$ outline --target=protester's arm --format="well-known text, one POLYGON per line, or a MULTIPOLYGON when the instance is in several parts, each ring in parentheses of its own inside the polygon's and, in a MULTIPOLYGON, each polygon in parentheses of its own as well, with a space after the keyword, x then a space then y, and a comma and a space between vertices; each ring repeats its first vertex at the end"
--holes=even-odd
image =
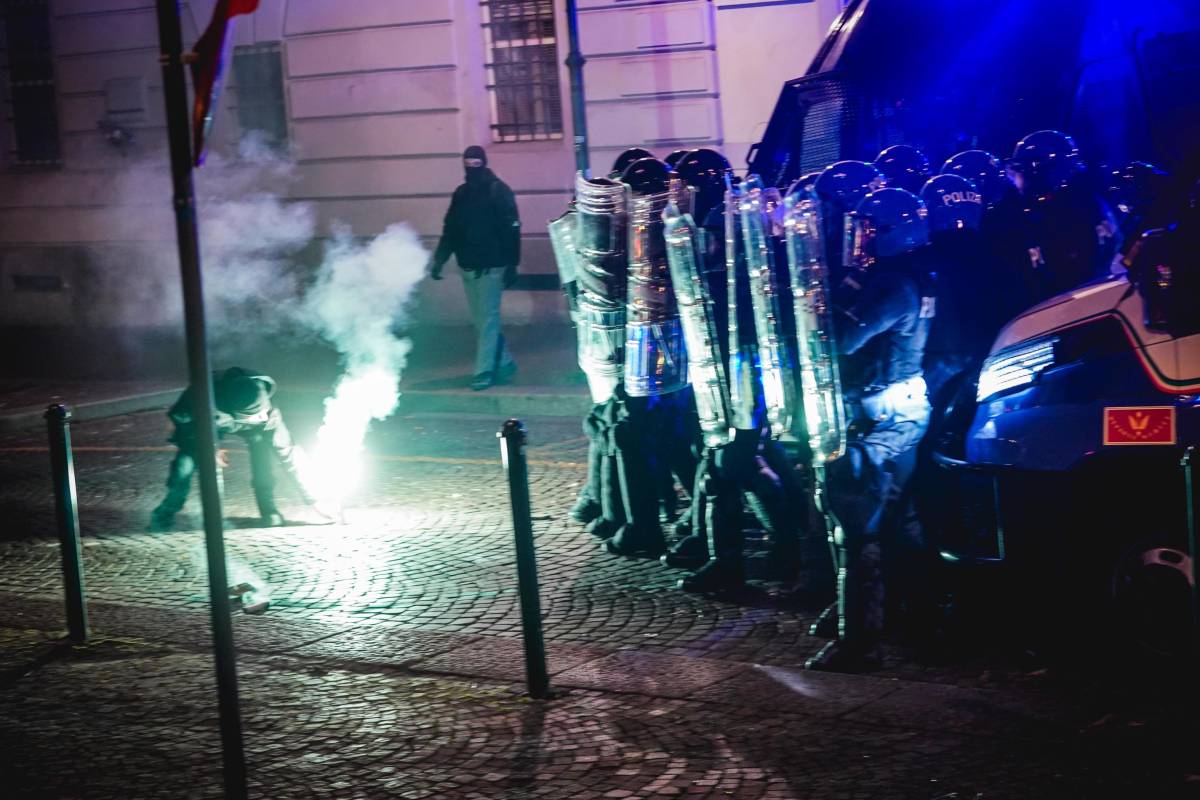
POLYGON ((437 246, 430 260, 430 275, 435 280, 440 280, 442 271, 446 262, 456 250, 458 225, 458 203, 459 193, 456 189, 444 218, 442 233, 437 246))
POLYGON ((510 286, 515 281, 521 253, 520 220, 514 193, 503 181, 497 181, 495 197, 497 219, 505 267, 505 285, 510 286))

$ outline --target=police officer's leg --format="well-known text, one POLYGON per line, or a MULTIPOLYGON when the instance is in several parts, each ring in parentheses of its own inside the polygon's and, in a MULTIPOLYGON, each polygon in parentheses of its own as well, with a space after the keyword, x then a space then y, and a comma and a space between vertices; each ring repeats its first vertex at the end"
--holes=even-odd
POLYGON ((616 555, 652 555, 656 557, 666 548, 658 513, 658 494, 655 479, 655 458, 649 445, 647 398, 628 397, 623 400, 626 412, 618 416, 613 433, 621 493, 627 521, 605 544, 607 551, 616 555))
POLYGON ((169 528, 173 524, 175 515, 183 508, 189 494, 193 475, 196 469, 195 459, 190 451, 178 449, 169 467, 165 485, 167 490, 166 496, 152 513, 151 527, 157 530, 169 528))
POLYGON ((584 525, 601 516, 600 491, 600 475, 602 468, 603 449, 601 423, 595 409, 583 421, 583 431, 588 441, 587 472, 584 482, 569 513, 570 518, 584 525))
POLYGON ((857 671, 878 665, 877 647, 882 630, 882 607, 883 595, 880 548, 877 533, 882 504, 881 472, 868 456, 869 449, 856 442, 848 447, 847 454, 828 466, 827 484, 830 506, 839 524, 835 527, 834 542, 837 548, 838 640, 827 645, 804 665, 812 670, 857 671))
POLYGON ((731 442, 715 451, 703 488, 706 498, 704 526, 707 534, 709 559, 695 574, 681 579, 678 587, 686 591, 705 592, 735 590, 744 584, 742 512, 742 491, 753 465, 759 439, 758 430, 738 430, 731 442))
POLYGON ((678 568, 695 569, 707 562, 709 558, 707 521, 709 514, 708 509, 710 501, 706 488, 711 474, 714 451, 711 447, 705 451, 697 468, 692 488, 686 528, 677 524, 677 531, 688 531, 662 557, 662 563, 666 566, 678 568))
POLYGON ((621 492, 616 447, 613 429, 618 415, 622 413, 617 397, 611 397, 605 402, 594 407, 591 417, 595 425, 595 441, 598 449, 596 475, 593 485, 598 494, 601 515, 588 525, 588 532, 601 539, 611 538, 625 522, 627 517, 621 492))

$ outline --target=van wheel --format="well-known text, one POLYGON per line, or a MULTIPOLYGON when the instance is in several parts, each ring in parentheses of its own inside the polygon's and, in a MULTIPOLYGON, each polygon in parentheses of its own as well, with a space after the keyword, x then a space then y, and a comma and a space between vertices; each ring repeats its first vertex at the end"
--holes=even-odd
POLYGON ((1179 656, 1187 652, 1191 623, 1190 602, 1191 580, 1191 560, 1186 550, 1168 536, 1144 537, 1120 552, 1112 564, 1109 597, 1118 627, 1116 632, 1132 644, 1160 655, 1179 656))

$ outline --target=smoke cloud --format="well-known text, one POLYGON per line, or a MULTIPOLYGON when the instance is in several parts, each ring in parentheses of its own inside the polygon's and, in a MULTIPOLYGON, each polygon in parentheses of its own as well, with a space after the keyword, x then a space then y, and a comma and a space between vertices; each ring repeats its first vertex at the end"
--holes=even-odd
MULTIPOLYGON (((242 142, 234 158, 210 154, 204 167, 195 173, 199 231, 210 342, 223 364, 236 363, 234 354, 272 334, 286 334, 290 342, 308 337, 324 339, 340 356, 341 373, 325 406, 325 415, 314 450, 304 461, 305 487, 315 496, 340 503, 353 486, 370 421, 388 418, 398 403, 400 378, 411 343, 394 332, 404 321, 404 309, 423 274, 428 255, 414 230, 397 223, 370 240, 356 239, 346 226, 336 226, 314 271, 310 250, 317 238, 316 212, 312 203, 288 201, 287 192, 297 179, 295 164, 251 136, 242 142)), ((153 250, 150 279, 129 269, 101 269, 110 283, 103 294, 125 298, 124 317, 147 324, 178 324, 182 318, 176 249, 158 244, 153 250)), ((165 157, 132 163, 109 184, 101 201, 135 210, 118 215, 116 236, 144 242, 146 225, 165 225, 173 239, 173 225, 161 217, 162 199, 171 193, 165 157)))
POLYGON ((339 505, 357 481, 364 436, 372 420, 386 419, 395 409, 399 396, 399 381, 411 343, 392 332, 422 274, 428 255, 415 232, 408 225, 395 224, 366 244, 355 243, 347 230, 339 230, 328 247, 316 282, 306 294, 302 306, 304 322, 339 350, 345 369, 335 386, 333 395, 325 401, 325 415, 305 478, 309 491, 339 505))

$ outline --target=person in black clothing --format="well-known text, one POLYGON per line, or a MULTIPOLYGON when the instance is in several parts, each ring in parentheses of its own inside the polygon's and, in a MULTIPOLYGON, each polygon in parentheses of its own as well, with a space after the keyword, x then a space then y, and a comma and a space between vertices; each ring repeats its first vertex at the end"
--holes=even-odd
POLYGON ((462 154, 466 181, 456 189, 444 219, 443 233, 431 260, 431 278, 440 280, 444 264, 453 254, 462 270, 464 286, 477 336, 473 389, 482 390, 508 379, 516 370, 516 365, 507 347, 500 328, 501 292, 515 283, 520 256, 520 222, 514 193, 487 165, 486 153, 482 147, 470 146, 462 154))
POLYGON ((922 369, 924 346, 936 307, 925 252, 928 240, 927 210, 919 198, 902 189, 886 188, 867 194, 852 217, 842 268, 855 277, 834 289, 834 324, 849 425, 846 452, 826 467, 827 502, 838 523, 833 542, 837 551, 838 603, 814 625, 813 634, 836 634, 838 638, 805 663, 810 670, 858 671, 878 666, 884 612, 883 537, 908 517, 903 508, 907 498, 905 488, 916 462, 916 449, 928 425, 929 409, 922 369), (837 619, 837 630, 823 630, 825 621, 837 619))
POLYGON ((1016 290, 1018 279, 988 247, 980 229, 985 212, 981 194, 968 179, 954 174, 943 174, 931 178, 919 193, 929 212, 931 267, 937 278, 937 315, 926 343, 924 368, 930 399, 936 409, 942 404, 941 389, 955 376, 982 361, 1002 326, 1020 311, 1020 292, 1016 290))
POLYGON ((1121 236, 1111 209, 1092 185, 1074 140, 1062 132, 1046 130, 1029 134, 1017 144, 1009 164, 1009 172, 1024 202, 1028 238, 1032 243, 1030 252, 1038 301, 1047 299, 1109 274, 1113 258, 1120 246, 1121 236))
MULTIPOLYGON (((271 462, 276 459, 294 479, 305 503, 311 506, 316 502, 300 480, 297 462, 299 447, 294 444, 280 412, 270 401, 277 385, 271 377, 255 371, 235 367, 213 374, 216 430, 219 438, 232 434, 243 438, 249 449, 252 485, 263 525, 269 527, 284 525, 284 519, 274 499, 275 481, 271 462)), ((167 412, 175 430, 169 440, 179 448, 169 468, 166 484, 168 494, 152 513, 151 530, 169 530, 188 497, 196 464, 195 458, 196 436, 191 389, 189 387, 167 412)), ((224 467, 222 451, 217 459, 224 467)))

